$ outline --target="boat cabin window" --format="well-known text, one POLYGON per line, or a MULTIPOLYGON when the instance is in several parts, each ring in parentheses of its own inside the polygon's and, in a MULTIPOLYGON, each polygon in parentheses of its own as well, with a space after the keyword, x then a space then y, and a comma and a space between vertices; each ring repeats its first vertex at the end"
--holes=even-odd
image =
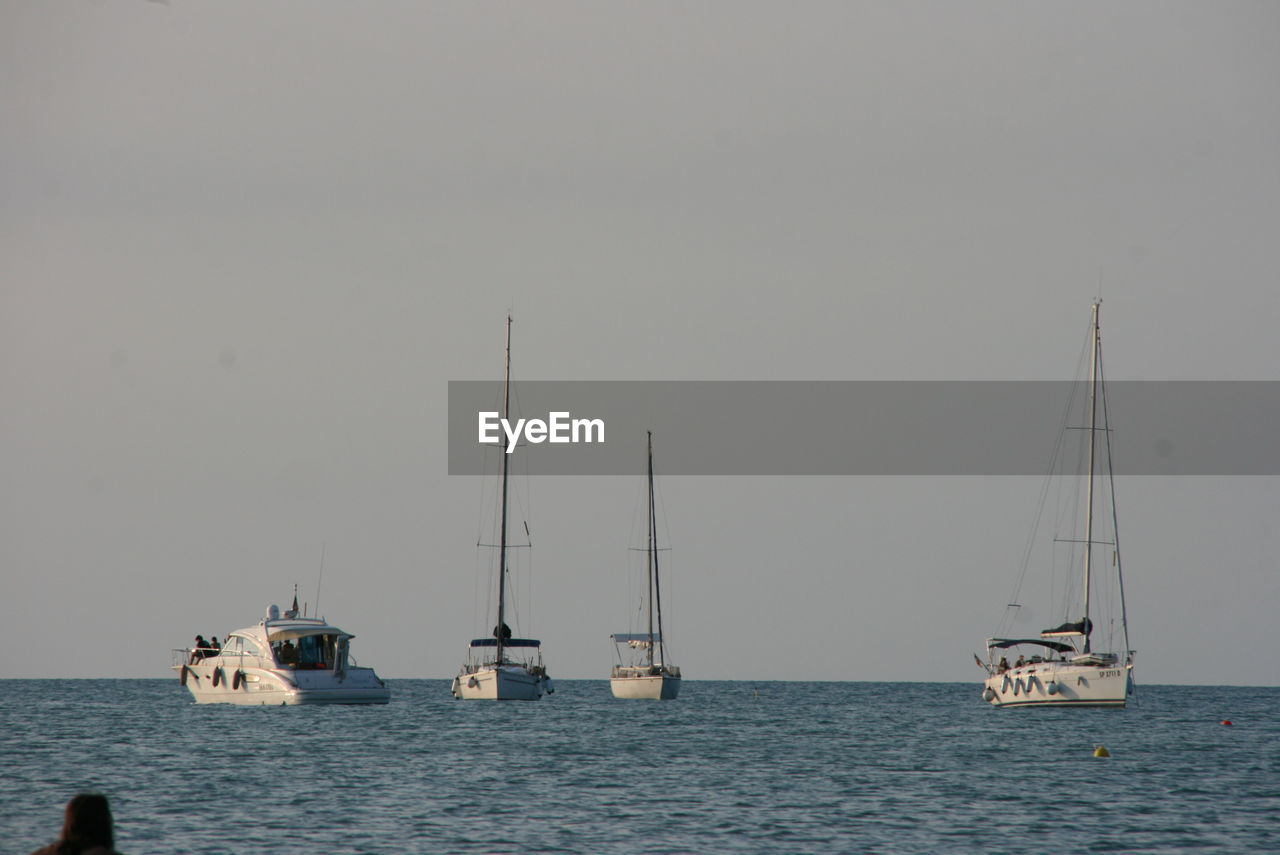
POLYGON ((244 655, 262 657, 264 653, 260 645, 254 639, 240 637, 236 639, 240 644, 240 650, 244 655))
POLYGON ((320 635, 303 636, 297 640, 298 666, 302 668, 327 668, 333 666, 336 640, 338 636, 326 634, 320 635))
POLYGON ((222 649, 222 655, 227 656, 261 656, 262 652, 260 646, 252 639, 240 636, 234 636, 227 639, 226 643, 222 649))
POLYGON ((298 650, 292 639, 287 639, 282 642, 275 642, 271 645, 275 660, 281 665, 288 667, 296 667, 298 663, 298 650))

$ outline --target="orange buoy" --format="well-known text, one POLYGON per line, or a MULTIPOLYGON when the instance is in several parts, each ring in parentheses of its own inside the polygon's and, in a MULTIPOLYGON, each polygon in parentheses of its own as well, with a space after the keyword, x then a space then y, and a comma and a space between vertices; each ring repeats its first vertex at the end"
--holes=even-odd
POLYGON ((1233 725, 1233 722, 1230 720, 1222 720, 1220 725, 1229 726, 1233 725))

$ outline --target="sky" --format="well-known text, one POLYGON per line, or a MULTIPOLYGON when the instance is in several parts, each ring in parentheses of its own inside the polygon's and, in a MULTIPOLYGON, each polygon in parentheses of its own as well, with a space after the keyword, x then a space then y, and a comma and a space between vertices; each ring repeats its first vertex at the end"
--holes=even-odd
MULTIPOLYGON (((504 316, 513 312, 515 376, 541 380, 1070 380, 1093 298, 1102 296, 1108 376, 1133 380, 1279 380, 1280 81, 1280 7, 1268 2, 896 3, 285 2, 96 2, 49 4, 0 0, 0 617, 1 677, 169 677, 169 649, 250 624, 293 593, 355 635, 354 656, 389 678, 451 677, 471 637, 487 633, 486 479, 448 475, 447 382, 501 377, 504 316)), ((659 482, 669 542, 666 625, 673 659, 690 679, 974 681, 973 655, 994 630, 1017 574, 1041 484, 1035 477, 671 477, 659 482)), ((1279 685, 1280 666, 1268 655, 1280 592, 1280 478, 1127 476, 1116 481, 1138 683, 1279 685)), ((628 628, 638 478, 534 477, 516 487, 535 545, 522 553, 521 633, 541 638, 554 677, 605 678, 613 657, 608 634, 628 628)))

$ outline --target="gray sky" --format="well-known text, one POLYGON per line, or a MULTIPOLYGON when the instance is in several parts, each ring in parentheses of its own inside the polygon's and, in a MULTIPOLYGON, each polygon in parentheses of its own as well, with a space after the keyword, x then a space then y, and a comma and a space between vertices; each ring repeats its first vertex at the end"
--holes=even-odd
MULTIPOLYGON (((1280 100, 1280 8, 1272 3, 663 3, 3 2, 0 10, 0 624, 6 650, 0 677, 165 676, 169 648, 251 623, 298 584, 312 602, 324 546, 322 612, 357 635, 356 657, 390 677, 448 677, 489 621, 476 613, 488 559, 474 547, 483 502, 480 479, 447 476, 446 382, 500 374, 503 313, 514 308, 516 375, 528 379, 1069 379, 1092 298, 1102 289, 1109 376, 1128 379, 1279 380, 1280 100)), ((1033 478, 724 478, 670 478, 661 486, 673 544, 669 636, 689 678, 977 680, 970 656, 992 630, 1015 577, 1040 482, 1033 478)), ((1280 668, 1267 656, 1278 602, 1280 478, 1129 478, 1119 484, 1132 629, 1140 682, 1279 684, 1280 668)), ((540 478, 527 483, 534 575, 526 632, 540 636, 553 675, 603 678, 612 659, 607 634, 627 627, 625 572, 638 487, 634 479, 540 478)))

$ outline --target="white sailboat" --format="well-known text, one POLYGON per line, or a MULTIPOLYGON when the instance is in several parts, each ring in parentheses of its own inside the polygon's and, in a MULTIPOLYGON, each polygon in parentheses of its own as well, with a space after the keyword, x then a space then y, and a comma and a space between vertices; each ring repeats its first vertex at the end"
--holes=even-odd
MULTIPOLYGON (((508 436, 506 446, 502 449, 500 534, 498 575, 497 622, 490 637, 474 639, 470 642, 467 660, 452 683, 451 692, 456 699, 508 700, 535 700, 555 690, 541 658, 540 640, 513 637, 506 621, 506 604, 508 565, 508 471, 512 439, 508 436)), ((510 415, 511 317, 507 317, 506 332, 506 360, 502 420, 510 415)))
MULTIPOLYGON (((1083 540, 1067 541, 1083 546, 1083 581, 1079 600, 1068 608, 1080 608, 1078 620, 1067 619, 1033 638, 995 637, 987 640, 988 659, 977 663, 987 671, 981 697, 995 707, 1059 706, 1102 706, 1123 708, 1131 692, 1134 652, 1129 646, 1114 499, 1110 438, 1102 369, 1098 303, 1093 305, 1090 335, 1090 363, 1086 434, 1088 471, 1085 476, 1084 521, 1083 540), (1112 546, 1118 627, 1114 618, 1101 626, 1111 637, 1121 642, 1119 651, 1097 650, 1094 643, 1098 572, 1094 555, 1102 545, 1112 546), (1108 500, 1113 540, 1095 540, 1094 511, 1098 499, 1108 500), (1098 496, 1100 480, 1109 488, 1106 495, 1098 496), (1010 666, 1007 656, 1017 651, 1017 661, 1010 666)), ((1011 602, 1009 609, 1020 609, 1021 605, 1011 602)))
POLYGON ((620 633, 612 635, 619 662, 613 667, 611 675, 611 689, 615 698, 664 700, 677 698, 681 682, 680 669, 668 662, 662 632, 661 592, 659 574, 653 465, 652 432, 648 432, 648 507, 647 586, 646 607, 647 631, 636 633, 620 633))

